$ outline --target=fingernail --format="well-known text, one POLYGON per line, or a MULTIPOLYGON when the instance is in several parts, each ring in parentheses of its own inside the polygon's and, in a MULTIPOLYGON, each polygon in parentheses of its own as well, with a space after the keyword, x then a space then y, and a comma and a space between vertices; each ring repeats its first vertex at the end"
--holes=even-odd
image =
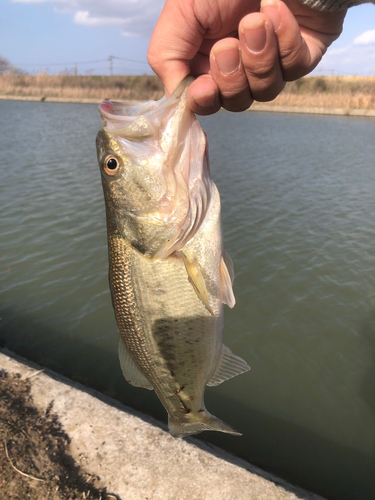
POLYGON ((214 58, 218 67, 220 71, 223 75, 228 75, 237 71, 240 65, 240 55, 238 46, 233 44, 234 45, 225 45, 221 47, 214 48, 213 51, 214 58))
POLYGON ((265 21, 262 19, 257 19, 253 21, 252 20, 245 22, 242 29, 246 44, 248 48, 251 52, 258 53, 262 52, 266 44, 266 34, 265 21))
POLYGON ((274 31, 277 32, 280 26, 281 21, 280 16, 279 8, 279 4, 277 0, 261 0, 261 12, 262 12, 268 16, 271 20, 273 25, 274 31))
POLYGON ((216 96, 215 92, 211 90, 211 92, 201 94, 194 96, 193 95, 193 99, 199 107, 206 108, 212 107, 215 104, 216 96))

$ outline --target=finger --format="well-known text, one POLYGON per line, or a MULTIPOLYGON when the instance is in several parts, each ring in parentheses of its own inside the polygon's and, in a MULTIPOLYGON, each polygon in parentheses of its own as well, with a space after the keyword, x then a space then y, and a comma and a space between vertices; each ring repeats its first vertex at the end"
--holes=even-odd
POLYGON ((253 101, 250 93, 249 84, 241 60, 241 50, 239 40, 234 38, 227 38, 216 43, 212 49, 210 59, 211 76, 219 88, 222 107, 230 111, 240 112, 248 109, 253 101))
POLYGON ((190 72, 189 62, 195 55, 198 51, 205 31, 198 21, 191 7, 191 2, 178 2, 174 0, 167 0, 153 32, 148 51, 147 58, 151 67, 159 77, 163 83, 168 93, 171 94, 179 84, 190 72))
POLYGON ((285 84, 279 62, 277 38, 276 37, 271 19, 262 13, 253 13, 243 18, 240 23, 239 30, 240 43, 242 54, 242 62, 251 91, 252 97, 256 100, 261 102, 272 100, 280 93, 285 84))
POLYGON ((193 112, 200 115, 209 115, 217 112, 221 107, 221 103, 219 95, 219 89, 217 85, 210 75, 200 75, 189 87, 187 97, 189 105, 193 112))
POLYGON ((262 0, 261 5, 261 11, 269 17, 272 21, 279 45, 280 63, 285 81, 289 81, 297 79, 309 73, 318 63, 322 57, 323 53, 317 45, 310 43, 310 49, 301 35, 300 27, 296 19, 284 3, 274 0, 262 0))
POLYGON ((190 74, 195 77, 197 77, 201 75, 205 75, 210 73, 210 64, 209 55, 206 55, 199 52, 193 59, 190 63, 190 74))
POLYGON ((321 60, 328 47, 334 39, 338 37, 341 32, 343 19, 346 14, 340 13, 326 13, 314 12, 309 16, 297 15, 293 15, 285 3, 277 0, 262 0, 261 5, 261 12, 267 15, 272 21, 278 42, 280 58, 280 63, 283 75, 285 81, 292 81, 304 76, 313 70, 321 60), (308 26, 314 27, 316 23, 317 30, 309 29, 308 26), (330 28, 325 32, 326 26, 330 28), (329 17, 329 23, 325 24, 329 17))

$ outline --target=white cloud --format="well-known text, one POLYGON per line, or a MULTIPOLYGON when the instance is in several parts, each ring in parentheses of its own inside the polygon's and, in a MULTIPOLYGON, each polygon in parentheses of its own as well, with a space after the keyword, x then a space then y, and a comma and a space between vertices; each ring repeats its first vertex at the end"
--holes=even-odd
POLYGON ((129 32, 127 31, 123 31, 121 34, 122 36, 127 37, 136 37, 139 35, 136 33, 129 32))
POLYGON ((370 30, 366 31, 359 36, 355 38, 353 43, 356 45, 366 45, 375 44, 375 28, 374 30, 370 30))
POLYGON ((375 41, 375 30, 368 30, 351 40, 347 38, 346 43, 340 46, 340 40, 327 50, 327 52, 315 70, 313 74, 346 75, 352 75, 375 76, 375 65, 374 67, 375 53, 374 47, 375 41))
POLYGON ((130 19, 123 18, 119 17, 91 17, 88 11, 77 11, 74 17, 74 22, 77 24, 81 24, 87 26, 94 26, 115 25, 122 25, 130 22, 130 19))
POLYGON ((131 30, 122 33, 126 36, 150 36, 164 4, 164 0, 56 0, 12 0, 13 2, 33 4, 48 3, 53 4, 55 12, 62 14, 68 14, 73 15, 73 19, 75 24, 93 27, 114 26, 122 26, 131 24, 131 30))
POLYGON ((315 69, 313 74, 344 75, 354 75, 375 76, 374 66, 375 52, 372 46, 355 44, 353 42, 345 47, 334 49, 329 49, 316 69, 315 69))

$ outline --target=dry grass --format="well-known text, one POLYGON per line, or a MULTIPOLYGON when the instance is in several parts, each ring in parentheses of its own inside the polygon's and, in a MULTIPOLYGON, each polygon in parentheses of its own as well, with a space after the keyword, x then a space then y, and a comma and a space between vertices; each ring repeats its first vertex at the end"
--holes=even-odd
POLYGON ((13 75, 8 73, 0 76, 0 95, 4 95, 44 97, 75 98, 75 99, 94 98, 101 100, 109 99, 114 100, 139 100, 158 99, 162 97, 164 93, 162 85, 157 77, 148 75, 140 76, 83 76, 61 75, 49 75, 45 73, 35 75, 13 75))
MULTIPOLYGON (((157 76, 94 76, 50 75, 44 73, 37 75, 13 75, 8 73, 0 76, 0 95, 26 96, 33 97, 51 97, 80 99, 91 98, 101 100, 107 99, 118 100, 138 100, 142 101, 161 98, 163 94, 163 88, 157 76)), ((303 107, 315 107, 357 109, 375 109, 375 77, 305 77, 287 85, 283 92, 273 101, 268 104, 272 105, 303 107)))
POLYGON ((349 109, 360 109, 371 110, 375 109, 375 95, 371 95, 363 93, 353 94, 353 95, 342 92, 338 93, 339 94, 314 93, 299 95, 284 93, 280 95, 273 101, 267 104, 281 106, 304 107, 342 108, 349 109))
POLYGON ((286 106, 307 107, 343 108, 350 109, 375 109, 375 77, 304 77, 297 81, 287 84, 283 92, 273 101, 268 104, 286 106))

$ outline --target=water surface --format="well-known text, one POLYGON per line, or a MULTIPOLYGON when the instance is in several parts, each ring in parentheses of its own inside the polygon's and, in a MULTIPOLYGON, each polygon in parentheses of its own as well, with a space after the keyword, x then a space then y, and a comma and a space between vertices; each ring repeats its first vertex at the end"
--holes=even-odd
MULTIPOLYGON (((207 391, 206 406, 214 414, 243 432, 242 438, 207 432, 201 437, 289 480, 332 499, 375 500, 374 448, 375 443, 375 121, 366 118, 246 113, 235 115, 223 112, 201 121, 208 134, 212 175, 222 195, 225 246, 234 261, 236 276, 234 290, 238 302, 233 310, 226 309, 224 342, 251 365, 252 371, 207 391)), ((0 101, 0 213, 0 342, 8 348, 104 392, 165 422, 167 414, 153 393, 130 387, 123 379, 117 359, 118 335, 108 290, 106 237, 104 205, 94 143, 100 120, 95 105, 0 101)))

